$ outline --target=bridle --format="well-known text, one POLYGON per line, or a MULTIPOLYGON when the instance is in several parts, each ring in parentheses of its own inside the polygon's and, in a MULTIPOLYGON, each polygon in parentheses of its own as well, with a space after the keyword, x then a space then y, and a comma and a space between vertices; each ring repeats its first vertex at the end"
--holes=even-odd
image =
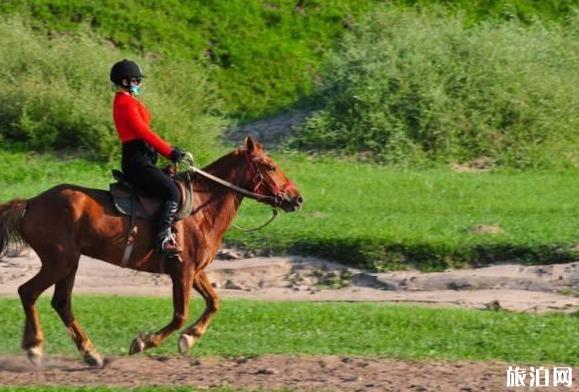
MULTIPOLYGON (((262 153, 261 155, 254 157, 246 150, 245 155, 253 185, 253 195, 260 195, 260 197, 268 197, 276 209, 283 201, 287 200, 286 192, 289 190, 295 189, 295 185, 289 179, 282 189, 272 181, 270 177, 264 175, 260 167, 258 166, 257 161, 265 155, 262 153), (267 185, 273 194, 273 196, 266 196, 263 189, 263 185, 267 185)), ((263 198, 261 201, 265 201, 263 198)))
POLYGON ((256 161, 265 154, 253 157, 250 152, 246 150, 245 157, 252 181, 253 187, 252 192, 206 172, 195 165, 193 157, 190 153, 186 153, 185 157, 182 161, 189 171, 200 175, 237 193, 254 200, 267 203, 272 207, 272 217, 266 222, 258 227, 250 228, 243 228, 233 224, 231 225, 236 229, 244 231, 253 231, 258 230, 268 225, 275 219, 278 214, 277 208, 281 207, 281 203, 287 199, 285 191, 295 188, 295 185, 290 181, 283 189, 278 186, 267 176, 265 176, 256 161), (265 185, 269 186, 270 189, 274 195, 266 195, 262 192, 265 185))

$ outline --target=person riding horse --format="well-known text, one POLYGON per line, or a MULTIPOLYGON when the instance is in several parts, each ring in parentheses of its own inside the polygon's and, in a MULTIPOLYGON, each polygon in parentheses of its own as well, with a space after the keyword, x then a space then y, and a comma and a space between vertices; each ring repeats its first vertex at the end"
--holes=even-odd
POLYGON ((136 98, 141 92, 143 74, 138 64, 132 61, 125 59, 114 64, 110 72, 110 79, 113 83, 116 91, 114 99, 113 116, 115 127, 122 144, 122 169, 127 178, 140 190, 165 201, 160 218, 154 245, 159 253, 169 255, 178 255, 180 251, 172 226, 178 209, 180 198, 180 191, 172 179, 161 170, 155 166, 159 153, 176 164, 184 158, 185 153, 182 149, 172 146, 153 131, 150 126, 152 116, 144 104, 136 98))

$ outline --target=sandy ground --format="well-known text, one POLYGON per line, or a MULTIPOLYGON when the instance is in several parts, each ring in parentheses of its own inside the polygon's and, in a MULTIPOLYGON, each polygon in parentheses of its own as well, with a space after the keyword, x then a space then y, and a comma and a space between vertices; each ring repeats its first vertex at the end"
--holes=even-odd
MULTIPOLYGON (((237 259, 224 259, 233 253, 225 250, 222 258, 218 259, 209 267, 210 277, 221 296, 262 300, 329 301, 374 301, 397 302, 483 309, 503 309, 515 311, 538 312, 554 311, 575 312, 579 310, 579 262, 540 266, 500 265, 470 270, 460 270, 437 273, 422 273, 415 271, 383 273, 371 273, 312 258, 297 257, 280 257, 237 259)), ((170 280, 167 276, 122 269, 97 260, 82 257, 75 285, 75 293, 159 296, 171 296, 170 280)), ((17 287, 32 277, 39 270, 40 263, 34 252, 23 256, 0 259, 0 296, 17 296, 17 287)))
MULTIPOLYGON (((407 361, 390 359, 329 356, 263 356, 252 358, 206 358, 142 355, 131 357, 107 358, 104 369, 89 368, 76 357, 70 358, 47 356, 41 368, 32 367, 23 354, 15 356, 0 355, 0 386, 45 385, 72 386, 95 386, 102 385, 124 387, 151 386, 194 386, 200 388, 227 386, 254 390, 286 388, 297 391, 479 391, 534 390, 529 388, 506 389, 506 371, 509 365, 528 367, 533 365, 462 361, 407 361)), ((259 300, 406 302, 434 306, 537 312, 553 311, 574 312, 579 311, 579 262, 545 266, 498 265, 474 270, 462 270, 437 273, 422 273, 414 271, 376 274, 350 268, 318 259, 299 257, 281 257, 238 259, 228 259, 233 253, 225 250, 210 268, 211 278, 221 297, 245 298, 259 300)), ((74 293, 160 296, 169 296, 171 292, 169 277, 122 269, 90 258, 82 258, 74 293)), ((34 253, 0 260, 0 296, 16 296, 18 286, 33 276, 39 268, 39 261, 34 253)), ((579 391, 579 369, 573 369, 573 387, 539 388, 544 391, 579 391)))
MULTIPOLYGON (((193 386, 204 388, 223 386, 256 390, 265 388, 272 389, 287 388, 298 391, 462 391, 505 391, 507 364, 485 362, 403 361, 397 360, 331 356, 265 356, 253 358, 237 358, 233 359, 154 356, 111 358, 104 369, 90 369, 74 360, 63 358, 52 358, 40 369, 36 369, 24 359, 0 356, 0 385, 14 385, 99 386, 105 379, 108 386, 135 387, 146 385, 193 386)), ((572 391, 569 387, 541 389, 542 390, 572 391)))

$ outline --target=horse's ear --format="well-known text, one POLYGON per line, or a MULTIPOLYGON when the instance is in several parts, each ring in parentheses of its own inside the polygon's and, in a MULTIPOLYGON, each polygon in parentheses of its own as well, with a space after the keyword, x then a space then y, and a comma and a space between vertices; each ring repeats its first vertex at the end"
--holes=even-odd
POLYGON ((244 146, 245 144, 245 148, 249 153, 253 153, 255 149, 255 144, 251 136, 247 136, 245 139, 244 146))

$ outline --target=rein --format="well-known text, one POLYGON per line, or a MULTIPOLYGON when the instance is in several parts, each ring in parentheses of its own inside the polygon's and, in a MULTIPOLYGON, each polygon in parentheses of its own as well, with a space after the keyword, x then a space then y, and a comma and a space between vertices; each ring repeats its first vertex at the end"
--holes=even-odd
MULTIPOLYGON (((189 170, 225 187, 256 201, 269 201, 274 203, 278 202, 278 197, 264 195, 247 190, 229 182, 204 171, 204 170, 197 168, 194 164, 193 156, 188 152, 184 160, 186 165, 189 170)), ((278 210, 274 207, 272 207, 272 215, 270 219, 262 225, 251 228, 244 228, 232 223, 231 226, 236 229, 245 232, 250 232, 259 230, 270 224, 278 216, 278 210)), ((255 170, 252 166, 249 167, 255 170)), ((189 177, 189 172, 186 176, 189 177)))
POLYGON ((237 230, 245 232, 250 232, 259 230, 265 227, 271 223, 277 216, 278 214, 278 210, 274 208, 272 208, 272 215, 271 217, 268 221, 261 225, 256 227, 250 228, 245 228, 232 223, 231 226, 237 230))
POLYGON ((270 201, 274 202, 278 199, 276 197, 259 194, 245 189, 240 187, 220 178, 213 175, 193 166, 190 166, 189 169, 194 172, 223 186, 232 190, 238 193, 257 201, 270 201))

